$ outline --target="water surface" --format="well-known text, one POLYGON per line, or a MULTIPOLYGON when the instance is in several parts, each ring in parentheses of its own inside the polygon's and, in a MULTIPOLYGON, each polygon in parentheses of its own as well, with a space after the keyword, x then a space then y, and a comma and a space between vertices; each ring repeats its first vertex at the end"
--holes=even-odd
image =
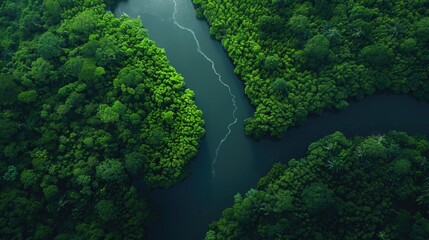
POLYGON ((195 160, 190 166, 191 174, 186 180, 169 189, 155 190, 149 193, 152 206, 160 211, 160 216, 149 231, 149 239, 157 240, 170 239, 203 239, 209 223, 220 217, 223 209, 232 205, 234 195, 238 192, 244 193, 256 185, 259 178, 265 175, 273 163, 304 156, 307 147, 311 142, 335 131, 342 131, 346 136, 379 134, 392 129, 429 135, 429 105, 407 96, 380 94, 368 97, 358 103, 351 103, 349 108, 341 112, 326 112, 322 116, 309 118, 301 127, 291 128, 282 140, 276 141, 266 139, 258 142, 244 136, 244 119, 250 117, 254 110, 245 96, 243 84, 233 72, 233 66, 219 42, 211 39, 206 22, 196 19, 191 0, 175 0, 177 4, 175 19, 182 29, 173 23, 174 4, 173 0, 130 0, 118 4, 115 10, 115 14, 125 13, 132 17, 140 16, 151 37, 160 47, 164 48, 172 66, 184 76, 187 87, 195 92, 197 105, 204 113, 206 124, 206 135, 202 141, 200 150, 195 160), (212 63, 197 51, 197 44, 191 32, 183 28, 191 29, 200 45, 201 50, 214 64, 217 71, 236 97, 238 123, 231 127, 231 133, 220 149, 218 159, 215 165, 216 175, 212 179, 212 165, 217 147, 228 131, 227 126, 234 121, 232 100, 227 88, 221 83, 212 68, 212 63))

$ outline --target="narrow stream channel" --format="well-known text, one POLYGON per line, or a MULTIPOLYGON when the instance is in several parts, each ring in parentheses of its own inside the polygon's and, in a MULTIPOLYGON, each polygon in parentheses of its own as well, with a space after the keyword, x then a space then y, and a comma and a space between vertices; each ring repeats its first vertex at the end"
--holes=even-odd
POLYGON ((304 156, 307 147, 311 142, 335 131, 342 131, 346 136, 377 134, 390 130, 398 130, 429 135, 429 107, 428 103, 418 101, 408 96, 381 94, 368 97, 356 103, 351 103, 349 108, 341 112, 327 112, 318 117, 311 117, 301 126, 290 129, 281 141, 268 140, 256 141, 244 136, 244 119, 250 117, 254 110, 244 94, 243 84, 233 72, 233 65, 221 45, 210 37, 208 27, 205 21, 197 20, 191 0, 128 0, 118 4, 114 12, 118 15, 125 13, 132 17, 140 16, 151 37, 161 47, 165 49, 170 62, 185 79, 187 87, 193 90, 196 96, 196 103, 203 112, 206 123, 206 135, 203 140, 197 157, 190 167, 191 174, 186 180, 175 185, 170 189, 155 190, 150 193, 150 202, 160 213, 159 218, 149 231, 149 239, 157 240, 172 239, 186 240, 203 239, 209 223, 220 217, 223 209, 232 205, 234 195, 238 192, 243 193, 255 186, 259 178, 265 175, 274 162, 285 162, 289 159, 304 156), (212 174, 214 166, 216 174, 212 174))

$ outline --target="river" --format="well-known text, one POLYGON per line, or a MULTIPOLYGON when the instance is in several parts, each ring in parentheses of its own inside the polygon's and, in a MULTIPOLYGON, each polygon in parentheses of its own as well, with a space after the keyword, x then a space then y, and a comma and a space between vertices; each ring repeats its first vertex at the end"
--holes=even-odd
POLYGON ((209 34, 209 29, 205 21, 197 20, 191 0, 176 0, 176 7, 173 0, 129 0, 118 4, 114 11, 116 15, 125 13, 132 17, 141 17, 144 27, 148 29, 150 36, 160 47, 164 48, 172 66, 185 78, 186 86, 195 92, 196 103, 203 112, 206 125, 206 135, 202 141, 198 155, 191 165, 189 177, 184 181, 175 185, 169 189, 154 190, 149 193, 149 199, 152 206, 159 211, 159 218, 149 230, 148 237, 154 240, 166 240, 175 239, 184 240, 203 239, 210 223, 220 217, 223 209, 232 205, 234 196, 237 192, 244 193, 256 185, 259 178, 265 175, 274 162, 285 162, 290 159, 302 157, 311 142, 335 131, 342 131, 346 136, 379 134, 392 129, 429 135, 429 105, 425 102, 420 102, 411 97, 386 94, 379 94, 368 97, 358 102, 352 102, 348 108, 340 112, 328 111, 321 116, 311 117, 300 126, 290 129, 282 140, 276 141, 267 139, 256 141, 244 136, 244 119, 250 117, 254 111, 244 94, 243 84, 233 72, 233 65, 219 42, 212 39, 209 34), (236 97, 235 102, 237 109, 233 115, 235 108, 231 93, 236 97), (219 74, 222 81, 229 86, 231 92, 219 79, 219 74), (216 151, 220 144, 219 153, 216 157, 216 151), (228 124, 231 132, 228 136, 228 124), (198 41, 200 52, 196 40, 198 41))

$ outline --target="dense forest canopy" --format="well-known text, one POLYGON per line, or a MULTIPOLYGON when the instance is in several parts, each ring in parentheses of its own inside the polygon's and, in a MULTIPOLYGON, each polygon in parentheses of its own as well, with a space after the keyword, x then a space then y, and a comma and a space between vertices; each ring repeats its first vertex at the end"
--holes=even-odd
POLYGON ((341 133, 337 132, 313 143, 309 146, 307 156, 299 160, 291 159, 287 165, 276 164, 269 173, 259 181, 257 188, 249 190, 244 196, 237 194, 234 198, 234 206, 223 211, 222 218, 211 224, 205 240, 242 239, 275 239, 279 240, 308 239, 375 239, 386 240, 401 239, 420 240, 429 239, 429 142, 426 138, 393 131, 386 134, 348 139, 341 133))
POLYGON ((132 178, 143 179, 144 184, 150 187, 162 187, 169 186, 183 179, 188 172, 187 165, 196 154, 200 139, 204 134, 202 114, 193 101, 194 93, 184 87, 184 80, 169 64, 163 49, 158 48, 150 39, 140 20, 122 16, 117 18, 105 9, 112 1, 92 0, 1 0, 0 5, 0 41, 1 46, 0 77, 0 239, 142 239, 152 214, 145 201, 132 184, 132 178))
POLYGON ((429 2, 425 0, 409 1, 385 0, 375 1, 367 0, 330 1, 326 0, 192 0, 197 8, 197 16, 206 18, 210 26, 210 32, 216 39, 220 40, 235 64, 235 73, 240 75, 245 84, 245 92, 256 109, 254 116, 246 121, 246 132, 257 138, 268 135, 281 137, 288 127, 303 122, 310 113, 320 114, 327 108, 343 109, 348 106, 348 99, 353 98, 359 99, 378 90, 387 90, 402 94, 410 93, 421 99, 428 99, 429 83, 428 69, 429 59, 429 2))
MULTIPOLYGON (((168 62, 164 51, 151 41, 140 19, 132 19, 125 15, 116 18, 109 10, 114 0, 0 0, 0 239, 50 239, 59 240, 102 239, 144 239, 147 228, 155 214, 142 194, 134 187, 137 181, 146 188, 169 187, 187 177, 189 163, 196 154, 201 139, 205 134, 202 113, 194 103, 194 93, 185 87, 184 80, 168 62)), ((350 98, 360 99, 379 90, 387 90, 397 93, 409 93, 420 99, 428 100, 429 28, 429 1, 357 0, 335 1, 319 0, 192 0, 197 8, 196 16, 206 18, 210 25, 210 33, 221 42, 236 66, 234 71, 244 80, 246 93, 256 110, 255 115, 246 121, 246 133, 258 138, 268 135, 279 137, 291 126, 303 122, 310 113, 320 114, 328 108, 345 109, 350 98)), ((429 141, 423 137, 393 131, 383 135, 348 138, 338 132, 310 144, 306 158, 290 160, 287 165, 276 164, 256 188, 235 196, 233 207, 226 209, 219 220, 211 224, 205 239, 409 239, 418 240, 429 239, 429 141)))

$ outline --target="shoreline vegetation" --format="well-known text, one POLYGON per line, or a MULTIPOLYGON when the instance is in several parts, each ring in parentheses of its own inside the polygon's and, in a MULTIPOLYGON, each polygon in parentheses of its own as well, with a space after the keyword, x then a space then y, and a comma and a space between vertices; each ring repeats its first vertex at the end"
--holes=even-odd
MULTIPOLYGON (((195 104, 193 91, 186 88, 183 77, 170 65, 164 51, 151 40, 140 19, 133 19, 125 15, 118 17, 108 10, 116 3, 111 0, 1 0, 0 5, 0 226, 0 239, 58 240, 103 239, 146 239, 146 231, 156 214, 150 207, 143 193, 134 187, 134 182, 142 182, 144 189, 167 188, 185 179, 189 172, 189 164, 196 155, 205 132, 203 114, 195 104)), ((192 0, 196 9, 196 17, 207 19, 211 35, 221 42, 235 66, 234 72, 244 81, 246 95, 256 108, 254 116, 246 120, 245 133, 257 139, 268 137, 281 138, 289 128, 301 123, 311 114, 321 114, 328 109, 345 109, 350 99, 361 99, 377 91, 390 91, 397 94, 409 94, 421 100, 429 99, 429 1, 359 0, 338 1, 320 0, 192 0)), ((233 206, 224 210, 220 219, 210 224, 205 240, 242 239, 407 239, 420 240, 429 239, 429 140, 422 136, 411 136, 404 132, 390 131, 383 135, 346 137, 338 131, 310 144, 306 157, 289 160, 287 164, 275 164, 269 173, 244 195, 235 194, 233 206)))
POLYGON ((379 239, 406 239, 421 240, 429 238, 429 180, 428 176, 429 164, 429 141, 423 136, 410 136, 403 132, 392 131, 385 134, 365 137, 358 136, 348 139, 340 131, 327 136, 309 145, 307 155, 300 159, 292 159, 286 164, 275 164, 268 174, 260 180, 256 188, 249 190, 245 195, 235 194, 233 206, 224 210, 221 218, 211 224, 205 240, 236 239, 379 239))
POLYGON ((168 187, 184 179, 189 172, 188 165, 197 153, 199 143, 205 132, 202 112, 194 103, 194 93, 185 87, 183 79, 168 62, 164 51, 151 40, 140 19, 132 19, 124 15, 117 18, 105 8, 114 1, 60 0, 38 0, 18 1, 6 0, 0 2, 1 61, 0 88, 0 186, 0 239, 143 239, 148 224, 154 216, 145 199, 132 184, 132 177, 139 177, 149 187, 168 187))
MULTIPOLYGON (((260 1, 202 0, 193 0, 196 11, 196 17, 208 21, 210 34, 222 44, 235 66, 234 72, 241 77, 245 85, 245 93, 256 110, 253 117, 246 120, 245 133, 257 139, 265 137, 282 137, 289 128, 303 123, 310 114, 321 114, 328 109, 345 109, 350 99, 361 99, 376 92, 387 91, 397 94, 408 94, 426 101, 429 97, 428 65, 429 61, 429 4, 425 1, 372 1, 354 0, 342 2, 323 0, 264 0, 260 1)), ((286 164, 276 164, 266 177, 261 178, 256 189, 251 189, 244 195, 236 194, 232 207, 225 209, 220 219, 212 223, 206 235, 205 240, 236 239, 414 239, 429 239, 428 165, 429 143, 425 137, 410 136, 402 132, 391 131, 385 135, 347 138, 341 133, 337 132, 311 144, 307 156, 298 160, 292 159, 286 164)))
POLYGON ((305 121, 309 114, 321 114, 328 109, 345 109, 350 99, 361 99, 377 91, 389 90, 397 94, 410 94, 420 99, 428 100, 429 86, 427 64, 428 64, 429 16, 427 3, 423 1, 357 1, 335 2, 323 0, 308 1, 272 0, 257 1, 201 0, 193 0, 197 17, 206 19, 210 27, 210 34, 221 42, 236 67, 234 71, 244 82, 246 95, 256 110, 253 117, 246 120, 245 132, 257 139, 268 136, 282 137, 288 128, 305 121))

